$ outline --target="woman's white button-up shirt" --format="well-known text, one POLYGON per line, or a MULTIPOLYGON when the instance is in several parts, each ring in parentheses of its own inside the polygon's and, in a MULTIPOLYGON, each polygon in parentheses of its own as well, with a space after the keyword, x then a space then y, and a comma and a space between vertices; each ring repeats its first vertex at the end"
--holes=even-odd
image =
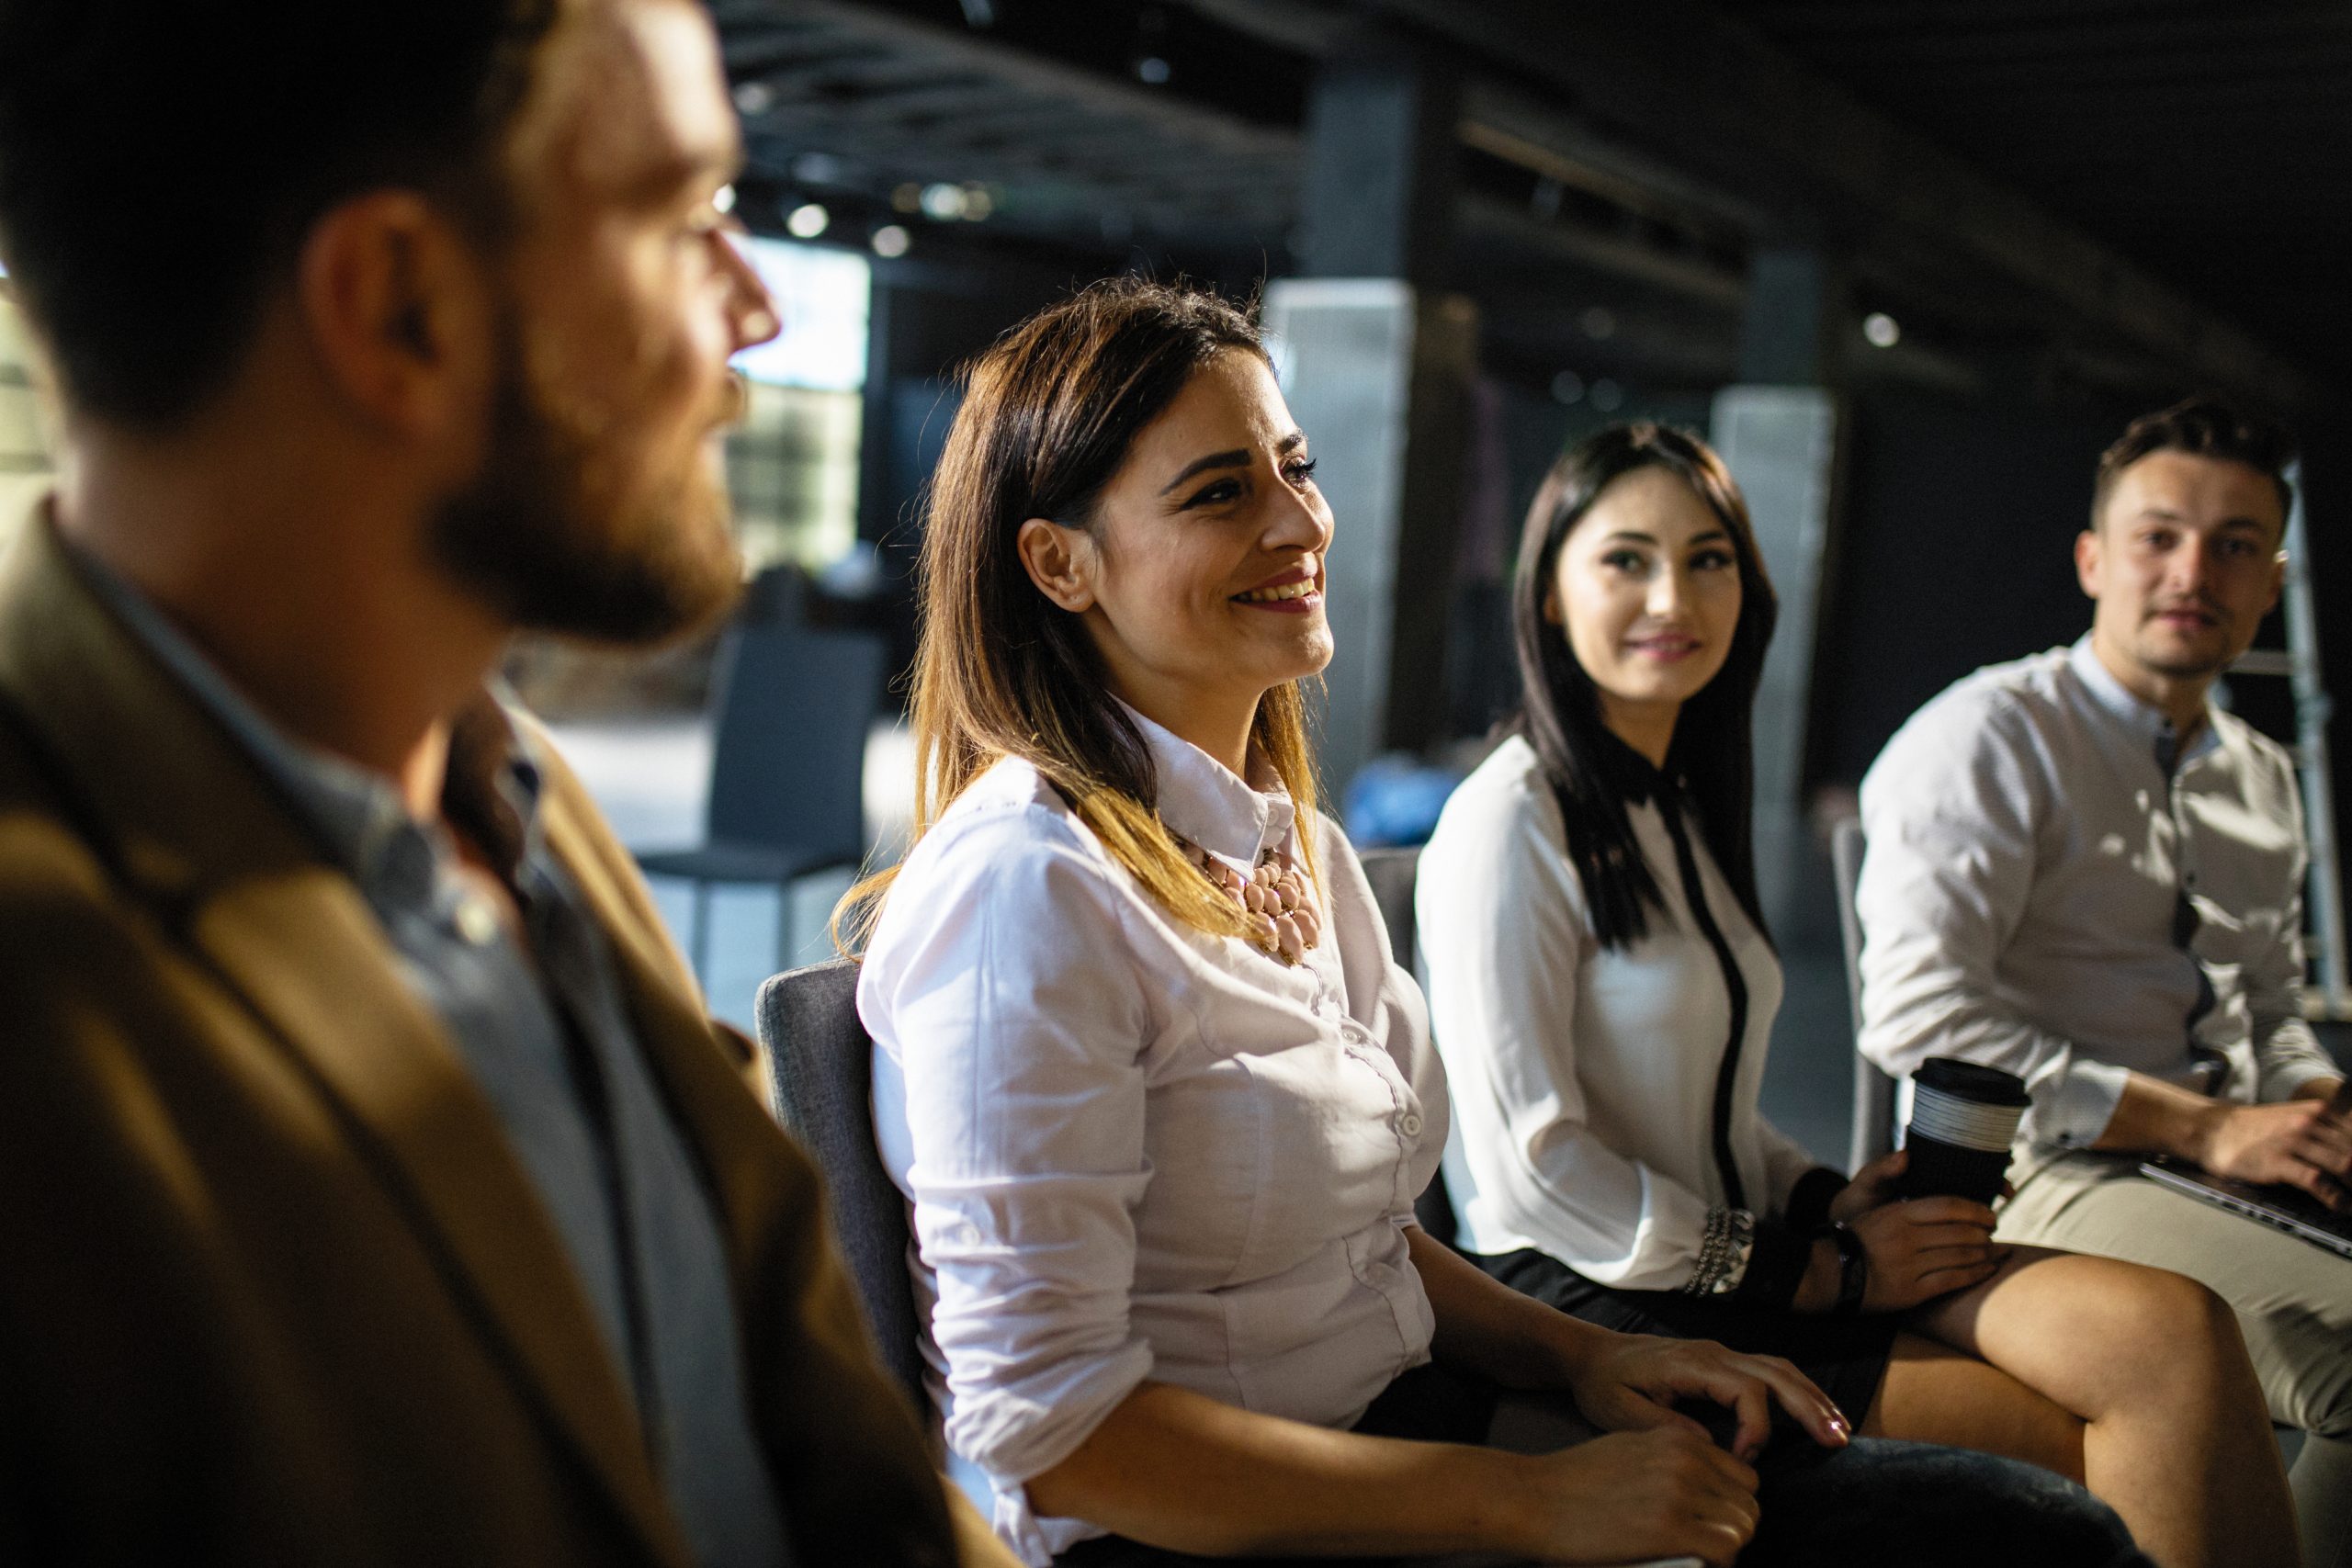
MULTIPOLYGON (((1418 884, 1419 944, 1459 1118, 1464 1168, 1449 1169, 1449 1190, 1463 1221, 1462 1245, 1484 1253, 1537 1247, 1601 1283, 1629 1290, 1680 1290, 1698 1266, 1711 1208, 1728 1201, 1710 1145, 1716 1082, 1732 1017, 1724 970, 1691 914, 1668 830, 1656 803, 1629 804, 1628 818, 1664 900, 1644 939, 1617 951, 1600 944, 1555 798, 1532 746, 1517 736, 1506 741, 1453 793, 1421 858, 1418 884)), ((1726 1135, 1750 1207, 1777 1213, 1814 1161, 1757 1111, 1770 1028, 1783 993, 1781 967, 1694 832, 1691 846, 1707 905, 1738 964, 1749 998, 1726 1135)))
MULTIPOLYGON (((1404 1235, 1445 1140, 1447 1102, 1419 989, 1392 962, 1385 926, 1353 852, 1328 819, 1314 822, 1325 919, 1321 942, 1298 967, 1171 920, 1027 763, 1007 759, 976 780, 914 848, 891 891, 859 979, 858 1008, 874 1042, 875 1117, 885 1164, 913 1202, 914 1282, 948 1441, 996 1487, 998 1529, 1035 1563, 1100 1530, 1077 1520, 1034 1517, 1021 1483, 1063 1461, 1140 1382, 1156 1379, 1245 1408, 1336 1427, 1349 1426, 1396 1375, 1427 1359, 1433 1319, 1404 1235)), ((1253 787, 1198 750, 1136 715, 1159 770, 1159 811, 1172 830, 1245 871, 1268 849, 1295 852, 1293 804, 1278 787, 1253 787)))

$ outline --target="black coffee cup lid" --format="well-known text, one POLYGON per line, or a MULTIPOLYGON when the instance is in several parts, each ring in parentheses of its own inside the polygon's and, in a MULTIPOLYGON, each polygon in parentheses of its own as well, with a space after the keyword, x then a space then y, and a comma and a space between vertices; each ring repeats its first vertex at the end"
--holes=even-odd
POLYGON ((2032 1102, 2020 1077, 2002 1069, 1951 1057, 1929 1057, 1914 1076, 1918 1086, 1962 1100, 1986 1105, 2026 1107, 2032 1102))

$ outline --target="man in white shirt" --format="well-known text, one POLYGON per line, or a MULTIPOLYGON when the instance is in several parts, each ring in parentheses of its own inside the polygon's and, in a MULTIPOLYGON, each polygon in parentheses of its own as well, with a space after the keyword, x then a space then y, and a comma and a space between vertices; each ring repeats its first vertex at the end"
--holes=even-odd
POLYGON ((2310 1560, 2328 1562, 2352 1529, 2352 1261, 2165 1189, 2137 1173, 2141 1157, 2165 1155, 2228 1178, 2300 1187, 2337 1210, 2352 1209, 2352 1127, 2327 1107, 2343 1077, 2301 1018, 2301 889, 2306 861, 2294 771, 2285 750, 2208 702, 2211 683, 2247 647, 2282 587, 2286 444, 2212 400, 2195 400, 2135 422, 2100 460, 2090 526, 2075 544, 2079 582, 2096 604, 2092 631, 2077 644, 1974 672, 1924 706, 1890 741, 1861 786, 1868 848, 1857 899, 1864 933, 1861 1050, 1888 1072, 1905 1077, 1930 1055, 1958 1055, 2020 1073, 2034 1095, 1999 1234, 2007 1239, 2128 1258, 2194 1276, 2233 1302, 2276 1417, 2310 1434, 2293 1474, 2310 1560))

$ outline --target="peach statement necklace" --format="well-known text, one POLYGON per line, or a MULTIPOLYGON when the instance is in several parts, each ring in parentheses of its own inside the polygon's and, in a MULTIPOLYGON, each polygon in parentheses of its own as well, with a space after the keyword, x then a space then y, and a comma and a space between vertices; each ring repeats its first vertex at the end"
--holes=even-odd
POLYGON ((1301 870, 1271 850, 1262 853, 1249 877, 1190 840, 1180 837, 1177 841, 1202 874, 1241 906, 1252 943, 1289 965, 1302 962, 1305 952, 1318 945, 1321 919, 1301 870))

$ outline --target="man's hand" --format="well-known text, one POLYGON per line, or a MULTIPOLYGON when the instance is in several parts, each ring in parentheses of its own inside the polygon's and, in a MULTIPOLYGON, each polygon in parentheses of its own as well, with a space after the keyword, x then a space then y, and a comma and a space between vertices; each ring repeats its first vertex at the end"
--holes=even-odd
POLYGON ((1679 1399, 1705 1399, 1735 1411, 1739 1422, 1732 1451, 1741 1461, 1753 1461, 1769 1437, 1771 1405, 1777 1401, 1816 1442, 1835 1449, 1849 1440, 1850 1425, 1837 1406, 1791 1363, 1779 1358, 1738 1354, 1713 1342, 1622 1334, 1591 1337, 1568 1374, 1569 1390, 1580 1412, 1595 1425, 1609 1430, 1677 1428, 1705 1437, 1702 1427, 1671 1408, 1679 1399))
POLYGON ((1898 1181, 1907 1167, 1907 1152, 1897 1149, 1863 1167, 1830 1201, 1826 1212, 1829 1220, 1849 1224, 1860 1215, 1896 1201, 1898 1181))
POLYGON ((1987 1207, 1962 1198, 1944 1196, 1909 1200, 1877 1207, 1850 1223, 1862 1242, 1868 1260, 1868 1281, 1861 1310, 1873 1313, 1895 1312, 1981 1282, 1996 1271, 2007 1254, 1991 1241, 1996 1217, 1987 1207))
MULTIPOLYGON (((1983 1281, 1997 1269, 2005 1254, 1990 1241, 1996 1217, 1985 1206, 1954 1197, 1898 1200, 1895 1188, 1908 1160, 1900 1149, 1867 1165, 1828 1204, 1827 1217, 1848 1224, 1862 1242, 1868 1263, 1867 1285, 1861 1308, 1873 1313, 1898 1311, 1983 1281)), ((1792 1305, 1802 1312, 1827 1312, 1837 1300, 1842 1264, 1833 1241, 1818 1238, 1792 1305)))
POLYGON ((2294 1100, 2280 1103, 2252 1106, 2215 1104, 2191 1156, 2199 1165, 2215 1176, 2264 1184, 2285 1184, 2301 1188, 2337 1211, 2352 1211, 2352 1124, 2319 1100, 2294 1100))

